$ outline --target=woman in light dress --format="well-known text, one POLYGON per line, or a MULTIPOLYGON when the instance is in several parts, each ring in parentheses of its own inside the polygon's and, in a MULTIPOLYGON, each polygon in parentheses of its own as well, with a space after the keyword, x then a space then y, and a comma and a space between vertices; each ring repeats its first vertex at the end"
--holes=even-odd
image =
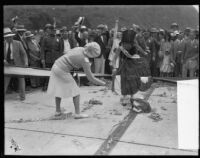
POLYGON ((160 76, 163 77, 172 77, 173 69, 174 71, 175 62, 173 60, 172 50, 172 46, 171 37, 169 32, 165 32, 165 37, 164 41, 161 42, 161 44, 159 54, 160 57, 163 57, 163 59, 160 66, 160 76))
POLYGON ((61 100, 61 99, 66 98, 73 97, 73 101, 75 108, 75 114, 74 118, 76 119, 85 118, 89 116, 85 114, 80 114, 80 90, 75 81, 70 73, 73 69, 76 69, 83 68, 84 71, 89 81, 90 81, 96 85, 104 86, 106 83, 94 77, 91 71, 90 65, 89 58, 94 58, 100 55, 100 51, 101 51, 100 47, 96 42, 87 43, 85 47, 77 47, 73 49, 72 49, 66 54, 57 59, 54 64, 51 70, 51 73, 47 92, 49 96, 51 96, 55 98, 56 108, 56 112, 55 116, 61 116, 62 114, 60 106, 61 100))

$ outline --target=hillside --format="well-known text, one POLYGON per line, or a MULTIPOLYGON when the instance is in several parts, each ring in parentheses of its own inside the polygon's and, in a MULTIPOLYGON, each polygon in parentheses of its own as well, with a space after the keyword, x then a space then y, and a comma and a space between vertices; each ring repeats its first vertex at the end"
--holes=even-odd
POLYGON ((101 23, 106 24, 110 27, 114 26, 115 19, 119 18, 120 27, 125 26, 129 27, 134 23, 144 27, 162 27, 168 29, 172 22, 177 22, 180 26, 181 30, 186 27, 191 27, 196 28, 197 25, 199 25, 199 15, 197 11, 191 6, 138 6, 85 6, 37 6, 24 6, 4 6, 4 26, 10 26, 11 22, 10 19, 17 15, 20 19, 20 23, 24 24, 26 28, 31 29, 38 29, 43 27, 47 23, 53 23, 53 17, 56 17, 57 21, 58 27, 64 25, 68 27, 72 26, 79 16, 86 16, 85 25, 91 27, 95 27, 101 23))

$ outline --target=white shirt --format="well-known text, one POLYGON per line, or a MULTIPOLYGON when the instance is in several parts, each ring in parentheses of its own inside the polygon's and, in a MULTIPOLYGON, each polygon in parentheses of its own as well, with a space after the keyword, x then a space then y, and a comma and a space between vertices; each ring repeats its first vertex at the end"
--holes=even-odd
MULTIPOLYGON (((13 59, 13 47, 12 43, 10 43, 10 47, 11 51, 10 58, 13 59)), ((8 47, 9 45, 6 41, 6 52, 8 52, 8 47)))
POLYGON ((101 39, 103 43, 104 41, 103 36, 101 36, 101 39))
POLYGON ((62 53, 66 54, 71 48, 70 44, 69 43, 68 39, 65 40, 64 38, 64 52, 62 53))

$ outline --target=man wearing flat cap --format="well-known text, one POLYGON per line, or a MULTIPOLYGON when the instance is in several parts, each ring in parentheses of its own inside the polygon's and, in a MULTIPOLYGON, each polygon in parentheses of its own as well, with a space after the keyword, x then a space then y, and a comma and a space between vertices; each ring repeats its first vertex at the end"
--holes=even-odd
MULTIPOLYGON (((4 28, 4 40, 5 38, 4 45, 4 65, 9 65, 24 66, 28 66, 28 60, 27 55, 23 47, 21 42, 12 39, 15 34, 13 34, 10 29, 10 28, 4 28)), ((20 99, 21 101, 25 100, 25 81, 24 77, 20 77, 18 78, 19 88, 19 93, 20 99)), ((11 77, 4 76, 4 94, 6 94, 7 88, 9 84, 11 77)))

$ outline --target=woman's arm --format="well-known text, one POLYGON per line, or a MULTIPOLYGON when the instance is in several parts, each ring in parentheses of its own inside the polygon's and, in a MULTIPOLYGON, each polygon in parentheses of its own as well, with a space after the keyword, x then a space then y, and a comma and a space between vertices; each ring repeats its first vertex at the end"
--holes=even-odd
POLYGON ((91 71, 89 60, 88 61, 84 61, 82 67, 83 65, 83 69, 89 81, 90 81, 96 85, 104 86, 106 83, 100 80, 95 77, 94 76, 91 71))

